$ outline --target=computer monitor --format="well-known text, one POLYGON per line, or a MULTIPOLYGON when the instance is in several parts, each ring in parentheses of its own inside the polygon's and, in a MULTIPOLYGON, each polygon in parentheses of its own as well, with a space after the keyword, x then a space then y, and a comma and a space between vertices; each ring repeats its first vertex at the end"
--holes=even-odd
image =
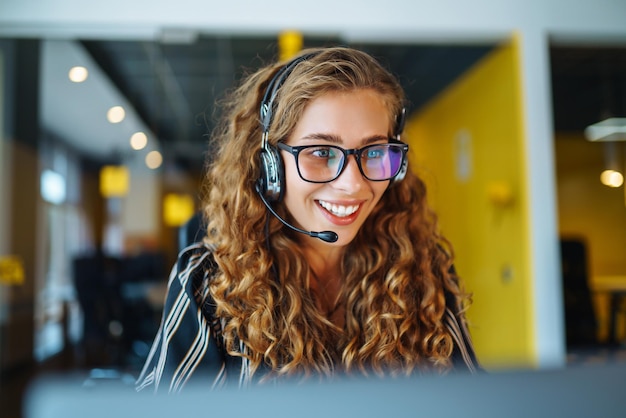
POLYGON ((249 389, 222 389, 211 391, 209 387, 189 386, 180 395, 156 396, 148 392, 136 393, 131 385, 106 384, 99 387, 87 387, 74 379, 50 378, 39 380, 29 391, 24 409, 26 418, 82 418, 161 417, 165 418, 186 417, 270 417, 274 418, 367 417, 464 417, 496 418, 533 417, 599 417, 606 418, 626 416, 626 364, 611 364, 538 371, 513 371, 474 375, 460 374, 390 379, 352 379, 323 383, 286 384, 277 386, 262 386, 249 389))

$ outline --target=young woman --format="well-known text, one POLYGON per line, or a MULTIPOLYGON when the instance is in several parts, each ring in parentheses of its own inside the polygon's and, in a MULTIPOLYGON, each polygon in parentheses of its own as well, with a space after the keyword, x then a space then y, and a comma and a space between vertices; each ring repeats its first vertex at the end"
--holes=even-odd
POLYGON ((404 112, 404 94, 396 79, 368 54, 348 48, 307 49, 290 62, 273 64, 249 76, 224 104, 224 117, 212 136, 212 156, 206 180, 206 196, 203 208, 208 224, 205 240, 184 250, 172 272, 161 327, 139 380, 138 388, 152 386, 155 391, 178 392, 192 377, 219 386, 231 381, 239 385, 284 379, 344 375, 388 376, 456 370, 474 371, 479 369, 462 314, 469 301, 454 272, 451 246, 438 232, 435 213, 427 206, 425 185, 407 166, 408 146, 400 141, 404 112))

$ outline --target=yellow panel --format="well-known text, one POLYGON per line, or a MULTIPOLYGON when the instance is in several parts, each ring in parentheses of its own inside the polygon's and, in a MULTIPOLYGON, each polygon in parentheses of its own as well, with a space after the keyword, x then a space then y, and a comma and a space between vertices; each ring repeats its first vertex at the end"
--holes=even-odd
POLYGON ((128 168, 124 166, 104 166, 100 172, 100 191, 103 197, 120 197, 125 195, 128 193, 130 180, 130 176, 128 168))
POLYGON ((170 193, 165 196, 164 201, 163 215, 164 217, 164 223, 168 226, 178 227, 183 225, 194 215, 195 211, 194 202, 192 197, 188 195, 170 193))
POLYGON ((450 86, 425 109, 408 122, 405 137, 411 145, 411 156, 414 169, 427 183, 430 201, 439 215, 442 232, 453 244, 456 254, 456 267, 468 290, 473 293, 473 304, 468 313, 472 335, 480 359, 487 368, 535 366, 532 297, 532 282, 530 272, 525 154, 517 44, 513 41, 496 49, 450 86))
POLYGON ((19 257, 11 255, 7 255, 3 256, 0 256, 0 284, 9 285, 22 285, 24 282, 24 269, 22 260, 19 257))
POLYGON ((278 38, 279 54, 279 58, 282 62, 290 59, 302 49, 303 43, 303 36, 300 32, 293 30, 289 30, 280 33, 278 38))

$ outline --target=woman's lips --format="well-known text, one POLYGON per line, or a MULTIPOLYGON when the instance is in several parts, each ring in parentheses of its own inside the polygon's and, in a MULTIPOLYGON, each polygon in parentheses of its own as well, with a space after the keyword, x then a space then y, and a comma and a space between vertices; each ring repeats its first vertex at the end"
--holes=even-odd
POLYGON ((322 200, 318 200, 319 205, 336 216, 340 217, 344 217, 349 216, 356 212, 359 208, 359 205, 341 205, 328 202, 322 200))
POLYGON ((327 219, 331 222, 338 225, 346 225, 352 223, 358 216, 361 204, 350 204, 346 205, 337 203, 334 203, 322 200, 318 200, 317 202, 320 208, 322 208, 322 212, 327 219))

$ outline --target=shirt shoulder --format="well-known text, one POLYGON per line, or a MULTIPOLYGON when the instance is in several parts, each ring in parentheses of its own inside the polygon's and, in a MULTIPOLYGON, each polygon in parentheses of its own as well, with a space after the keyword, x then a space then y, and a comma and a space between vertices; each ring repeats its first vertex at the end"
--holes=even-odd
POLYGON ((151 385, 155 391, 179 392, 187 382, 199 375, 214 377, 213 382, 222 374, 224 362, 221 346, 221 327, 215 315, 209 292, 209 283, 216 270, 216 264, 213 258, 211 249, 204 244, 198 243, 190 246, 181 251, 168 281, 168 288, 163 309, 163 314, 159 330, 138 381, 138 390, 151 385))

